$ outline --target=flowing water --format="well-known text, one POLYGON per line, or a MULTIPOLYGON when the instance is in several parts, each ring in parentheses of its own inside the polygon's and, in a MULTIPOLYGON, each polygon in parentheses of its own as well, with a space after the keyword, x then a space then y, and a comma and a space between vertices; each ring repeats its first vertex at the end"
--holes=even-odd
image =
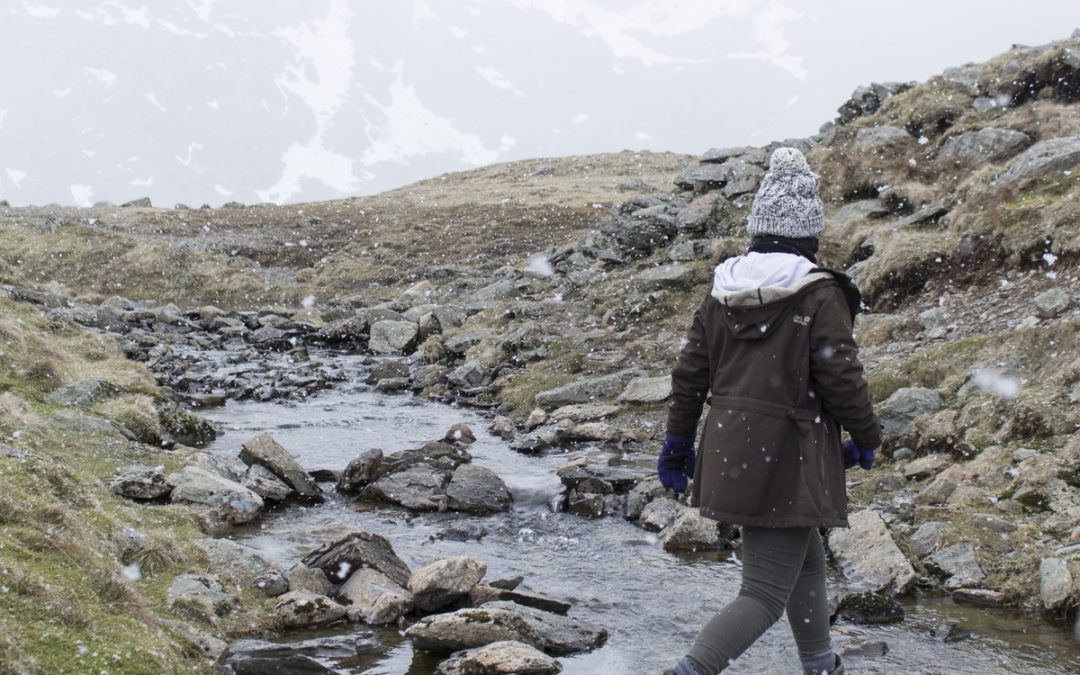
MULTIPOLYGON (((533 458, 517 454, 485 431, 489 422, 476 412, 404 395, 382 395, 362 382, 366 371, 359 357, 317 355, 344 370, 347 380, 301 403, 233 402, 203 415, 221 424, 224 432, 209 450, 235 457, 243 441, 259 431, 268 431, 307 468, 341 469, 364 448, 378 447, 389 453, 440 438, 452 423, 469 424, 479 439, 469 449, 474 462, 494 470, 507 482, 516 500, 511 512, 487 517, 448 513, 414 515, 394 506, 358 506, 327 488, 328 502, 314 507, 289 506, 269 513, 256 524, 234 532, 234 538, 289 566, 314 548, 358 529, 385 535, 413 570, 443 557, 468 555, 488 564, 487 580, 524 575, 522 589, 561 597, 574 603, 569 615, 609 630, 607 645, 591 653, 560 658, 567 675, 660 673, 683 654, 701 625, 739 590, 738 555, 721 552, 675 555, 664 552, 653 535, 617 517, 594 520, 552 510, 562 487, 553 470, 570 457, 566 453, 533 458), (483 536, 463 541, 443 535, 450 527, 483 536)), ((960 606, 946 599, 905 600, 906 621, 889 627, 833 626, 836 647, 858 638, 882 639, 890 646, 887 655, 870 659, 849 658, 849 673, 1080 673, 1080 644, 1073 637, 1071 627, 1009 612, 960 606), (930 635, 933 627, 955 621, 975 633, 971 639, 948 644, 930 635)), ((391 675, 432 673, 438 660, 412 649, 395 628, 375 631, 385 648, 350 662, 345 672, 391 675)), ((728 670, 733 673, 798 673, 797 652, 783 620, 728 670)))

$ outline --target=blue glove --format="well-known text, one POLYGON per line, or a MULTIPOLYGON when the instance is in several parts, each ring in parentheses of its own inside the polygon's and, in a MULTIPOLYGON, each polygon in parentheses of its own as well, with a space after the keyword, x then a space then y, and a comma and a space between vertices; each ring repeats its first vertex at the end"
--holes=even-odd
POLYGON ((849 469, 857 464, 866 471, 872 469, 874 458, 874 450, 860 446, 850 439, 842 442, 842 451, 844 462, 844 468, 849 469))
POLYGON ((660 481, 665 488, 680 493, 687 491, 688 479, 693 478, 696 461, 696 455, 693 447, 694 443, 692 438, 681 437, 668 434, 658 458, 657 469, 660 481))

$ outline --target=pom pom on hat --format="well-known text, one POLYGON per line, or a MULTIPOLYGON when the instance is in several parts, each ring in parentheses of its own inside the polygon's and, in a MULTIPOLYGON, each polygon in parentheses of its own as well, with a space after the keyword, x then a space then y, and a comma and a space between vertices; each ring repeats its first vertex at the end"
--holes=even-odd
POLYGON ((798 149, 791 147, 780 147, 773 152, 770 159, 770 171, 780 174, 790 174, 800 172, 810 173, 810 168, 805 157, 798 149))

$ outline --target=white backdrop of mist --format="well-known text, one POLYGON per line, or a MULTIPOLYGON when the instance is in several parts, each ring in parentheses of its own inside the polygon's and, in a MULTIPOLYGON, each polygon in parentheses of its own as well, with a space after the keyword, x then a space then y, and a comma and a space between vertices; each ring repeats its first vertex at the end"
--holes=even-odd
POLYGON ((713 146, 756 144, 814 134, 858 84, 894 80, 923 80, 949 66, 988 59, 1014 43, 1039 44, 1067 37, 1080 25, 1080 3, 1061 1, 964 0, 869 3, 862 0, 483 0, 387 2, 379 0, 1 0, 0 25, 0 198, 15 204, 88 204, 150 196, 156 205, 310 201, 373 193, 438 174, 507 160, 634 149, 699 153, 713 146))

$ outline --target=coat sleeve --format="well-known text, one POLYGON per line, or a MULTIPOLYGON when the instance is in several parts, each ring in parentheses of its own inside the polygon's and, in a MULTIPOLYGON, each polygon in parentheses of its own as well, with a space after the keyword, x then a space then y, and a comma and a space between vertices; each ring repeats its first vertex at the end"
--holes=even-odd
POLYGON ((672 395, 669 410, 667 433, 671 435, 695 439, 698 424, 706 398, 710 388, 710 368, 709 347, 705 330, 704 316, 706 305, 712 298, 706 298, 705 302, 695 313, 691 327, 687 335, 687 341, 672 372, 672 395))
POLYGON ((814 391, 821 401, 823 411, 848 431, 856 444, 867 448, 876 448, 882 443, 880 425, 873 409, 854 337, 851 317, 845 300, 839 288, 830 288, 813 319, 810 340, 810 371, 814 391))

